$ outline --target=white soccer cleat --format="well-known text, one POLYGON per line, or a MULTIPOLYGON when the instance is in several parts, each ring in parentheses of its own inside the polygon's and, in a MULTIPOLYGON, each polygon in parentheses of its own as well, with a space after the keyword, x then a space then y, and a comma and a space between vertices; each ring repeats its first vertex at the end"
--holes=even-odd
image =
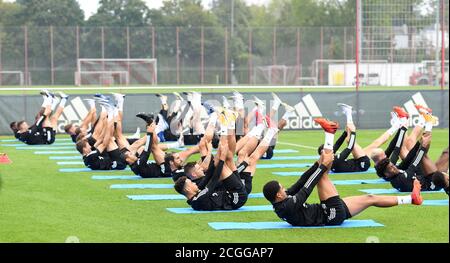
POLYGON ((61 99, 65 98, 66 100, 69 96, 68 95, 60 91, 59 90, 58 94, 61 99))
POLYGON ((337 103, 337 104, 341 109, 344 114, 352 114, 352 106, 342 103, 337 103))
POLYGON ((186 95, 186 99, 188 103, 191 103, 193 100, 193 96, 192 92, 183 92, 184 95, 186 95))
POLYGON ((261 107, 265 106, 265 103, 261 100, 255 96, 253 96, 254 100, 253 100, 256 105, 261 107))
POLYGON ((173 92, 173 93, 177 100, 184 101, 183 97, 177 92, 173 92))
POLYGON ((285 109, 286 112, 294 112, 296 109, 292 106, 291 106, 286 103, 282 102, 281 104, 285 109))
POLYGON ((243 100, 243 95, 237 91, 235 90, 234 89, 233 94, 232 96, 229 96, 235 100, 243 100))
POLYGON ((222 96, 222 102, 223 108, 228 109, 231 107, 229 103, 227 98, 224 96, 222 96))
POLYGON ((125 97, 125 96, 124 94, 116 93, 111 93, 116 101, 118 101, 122 99, 122 101, 125 97))
POLYGON ((40 95, 48 97, 53 97, 51 93, 46 89, 42 89, 40 93, 40 95))
POLYGON ((196 91, 192 92, 192 103, 198 107, 202 106, 201 105, 201 98, 202 96, 200 92, 194 92, 196 91))
POLYGON ((276 94, 272 92, 271 94, 274 100, 275 101, 279 103, 281 105, 283 102, 281 100, 276 94))

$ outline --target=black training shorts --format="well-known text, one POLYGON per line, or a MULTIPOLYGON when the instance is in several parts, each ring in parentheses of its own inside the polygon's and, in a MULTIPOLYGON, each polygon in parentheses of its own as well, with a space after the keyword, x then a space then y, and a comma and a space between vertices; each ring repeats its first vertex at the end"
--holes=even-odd
POLYGON ((324 214, 325 212, 325 225, 339 225, 343 223, 346 219, 351 218, 351 215, 346 204, 345 203, 339 196, 334 196, 322 202, 321 203, 321 209, 322 207, 324 214))

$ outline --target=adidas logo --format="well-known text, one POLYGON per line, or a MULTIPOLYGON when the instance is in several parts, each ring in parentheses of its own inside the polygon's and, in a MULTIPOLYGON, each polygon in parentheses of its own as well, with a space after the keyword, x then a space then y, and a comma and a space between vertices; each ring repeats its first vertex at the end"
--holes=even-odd
POLYGON ((296 110, 297 117, 292 118, 288 121, 286 129, 316 129, 321 127, 312 120, 317 117, 322 117, 322 113, 311 95, 312 94, 308 94, 303 97, 301 102, 300 102, 294 106, 296 110))
POLYGON ((57 133, 64 133, 64 126, 70 123, 75 123, 73 124, 81 125, 81 123, 84 118, 88 113, 89 112, 87 108, 80 97, 75 97, 74 99, 70 100, 68 104, 64 109, 63 113, 58 120, 57 131, 57 133))
MULTIPOLYGON (((420 115, 418 111, 415 107, 416 104, 421 105, 425 107, 429 107, 428 106, 425 100, 420 92, 418 92, 413 95, 412 94, 412 99, 407 101, 408 102, 404 103, 404 107, 407 112, 410 116, 408 120, 408 127, 412 127, 418 124, 419 122, 419 117, 420 115)), ((438 126, 439 124, 439 120, 438 122, 433 126, 438 126)))

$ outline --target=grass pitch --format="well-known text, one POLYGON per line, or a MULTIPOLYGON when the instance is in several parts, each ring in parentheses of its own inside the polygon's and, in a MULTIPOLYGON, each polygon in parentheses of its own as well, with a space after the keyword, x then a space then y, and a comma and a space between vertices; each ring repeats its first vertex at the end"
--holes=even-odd
MULTIPOLYGON (((208 226, 208 222, 221 221, 245 222, 256 221, 280 221, 273 211, 206 214, 172 214, 164 208, 173 207, 188 207, 184 200, 162 201, 131 201, 125 196, 129 194, 172 194, 176 192, 172 189, 125 190, 108 188, 111 184, 122 183, 171 183, 171 179, 150 179, 143 181, 114 181, 92 180, 91 175, 99 173, 60 173, 55 160, 49 160, 48 155, 35 155, 33 150, 18 150, 14 147, 2 147, 0 141, 0 152, 6 152, 14 163, 8 165, 0 163, 0 173, 3 183, 0 192, 0 242, 65 242, 68 237, 75 237, 81 242, 266 242, 270 243, 291 242, 365 242, 368 237, 376 236, 381 242, 449 242, 449 206, 419 206, 406 205, 390 208, 369 208, 354 219, 372 219, 386 226, 373 228, 250 230, 216 231, 208 226)), ((296 149, 299 153, 277 155, 315 155, 317 150, 303 147, 304 146, 316 147, 323 142, 323 131, 286 131, 281 133, 277 149, 296 149)), ((295 171, 306 169, 261 169, 255 174, 253 192, 261 192, 263 184, 270 180, 277 179, 285 185, 293 183, 298 177, 286 177, 271 175, 275 171, 295 171)), ((434 129, 432 145, 429 155, 435 161, 443 149, 448 146, 449 129, 434 129)), ((372 188, 391 188, 389 184, 365 185, 337 186, 341 197, 364 194, 357 189, 372 188)), ((378 130, 359 130, 357 140, 364 147, 384 131, 378 130)), ((356 179, 377 179, 376 174, 362 175, 330 175, 331 180, 356 179)), ((448 199, 445 193, 424 194, 424 199, 448 199)), ((261 199, 249 199, 246 205, 268 205, 267 200, 261 199)), ((314 161, 262 161, 259 163, 293 163, 314 161)), ((313 192, 308 202, 313 203, 318 201, 317 193, 313 192)), ((131 174, 126 172, 111 172, 106 174, 131 174)), ((57 138, 68 138, 64 134, 57 138)), ((9 139, 12 137, 0 137, 0 139, 9 139)))

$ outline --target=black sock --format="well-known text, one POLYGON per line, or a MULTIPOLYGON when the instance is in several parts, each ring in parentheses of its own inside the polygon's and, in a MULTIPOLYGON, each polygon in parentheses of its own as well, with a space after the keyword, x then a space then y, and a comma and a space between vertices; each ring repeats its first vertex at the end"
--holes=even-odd
POLYGON ((242 173, 248 166, 249 164, 246 162, 244 161, 238 165, 237 170, 238 173, 242 173))

